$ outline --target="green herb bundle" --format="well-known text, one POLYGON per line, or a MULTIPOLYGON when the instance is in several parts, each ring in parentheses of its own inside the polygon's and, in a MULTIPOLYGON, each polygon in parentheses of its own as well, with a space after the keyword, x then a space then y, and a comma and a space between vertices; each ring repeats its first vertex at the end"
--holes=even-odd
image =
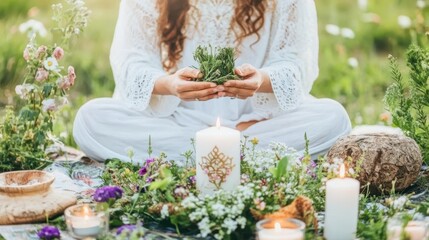
POLYGON ((199 63, 199 69, 203 75, 203 78, 194 79, 195 81, 212 82, 216 83, 217 85, 221 85, 229 80, 236 80, 240 79, 234 72, 235 52, 233 48, 217 48, 213 49, 212 46, 205 47, 201 46, 198 46, 194 53, 194 59, 199 63))

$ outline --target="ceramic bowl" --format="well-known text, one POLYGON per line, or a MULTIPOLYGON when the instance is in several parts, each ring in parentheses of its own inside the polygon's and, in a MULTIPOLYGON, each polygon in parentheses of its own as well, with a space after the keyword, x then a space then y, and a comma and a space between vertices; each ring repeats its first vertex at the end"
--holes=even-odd
POLYGON ((55 178, 52 174, 44 171, 34 170, 25 170, 21 171, 16 171, 0 173, 0 193, 13 194, 23 194, 37 192, 44 192, 48 190, 53 182, 55 178))

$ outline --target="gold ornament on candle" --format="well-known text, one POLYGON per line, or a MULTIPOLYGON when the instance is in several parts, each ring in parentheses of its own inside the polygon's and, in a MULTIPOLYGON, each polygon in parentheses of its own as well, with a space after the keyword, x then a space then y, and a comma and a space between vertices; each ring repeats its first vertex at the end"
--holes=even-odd
POLYGON ((202 160, 199 164, 201 168, 205 173, 208 176, 209 182, 213 184, 218 191, 221 187, 222 183, 226 182, 227 178, 231 174, 232 170, 235 166, 233 163, 233 158, 222 153, 216 145, 211 152, 206 156, 202 156, 202 160))

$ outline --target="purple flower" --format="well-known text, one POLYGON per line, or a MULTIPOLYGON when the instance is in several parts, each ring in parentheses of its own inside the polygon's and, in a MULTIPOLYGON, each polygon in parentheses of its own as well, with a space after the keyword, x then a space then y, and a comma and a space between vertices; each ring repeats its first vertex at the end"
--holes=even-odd
POLYGON ((139 175, 142 176, 146 175, 147 171, 147 168, 145 167, 144 167, 140 168, 140 170, 138 172, 139 175))
POLYGON ((154 181, 154 179, 149 177, 149 178, 146 179, 146 183, 150 183, 154 181))
POLYGON ((95 192, 93 196, 94 201, 99 202, 106 202, 110 200, 111 199, 116 200, 114 199, 118 199, 122 197, 123 191, 120 187, 116 186, 103 186, 105 187, 98 188, 95 192))
POLYGON ((154 158, 148 158, 150 159, 146 159, 144 166, 140 168, 140 170, 138 172, 139 175, 142 176, 146 175, 148 173, 148 169, 150 166, 155 160, 154 158))
POLYGON ((123 234, 121 233, 123 232, 131 233, 132 232, 137 228, 136 225, 123 225, 117 229, 116 234, 117 235, 123 234))
POLYGON ((316 171, 315 173, 317 165, 315 161, 310 161, 309 165, 307 167, 307 174, 314 178, 316 177, 316 171))
POLYGON ((148 167, 151 163, 155 162, 155 159, 153 158, 148 158, 150 159, 146 159, 145 166, 148 167))
POLYGON ((37 235, 40 239, 49 240, 56 239, 60 239, 60 232, 58 228, 54 226, 44 226, 37 234, 37 235))
POLYGON ((195 176, 190 176, 188 179, 191 184, 195 184, 196 182, 196 176, 194 175, 195 176))

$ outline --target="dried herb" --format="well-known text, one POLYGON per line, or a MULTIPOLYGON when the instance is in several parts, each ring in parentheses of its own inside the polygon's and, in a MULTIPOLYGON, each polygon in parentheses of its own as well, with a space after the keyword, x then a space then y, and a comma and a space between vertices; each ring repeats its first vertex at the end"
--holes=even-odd
POLYGON ((199 64, 199 69, 203 75, 203 78, 193 79, 196 81, 209 82, 213 82, 218 85, 222 85, 224 83, 229 80, 236 80, 240 79, 234 72, 235 50, 232 48, 212 48, 212 46, 205 47, 201 46, 198 46, 194 53, 194 58, 199 64))

